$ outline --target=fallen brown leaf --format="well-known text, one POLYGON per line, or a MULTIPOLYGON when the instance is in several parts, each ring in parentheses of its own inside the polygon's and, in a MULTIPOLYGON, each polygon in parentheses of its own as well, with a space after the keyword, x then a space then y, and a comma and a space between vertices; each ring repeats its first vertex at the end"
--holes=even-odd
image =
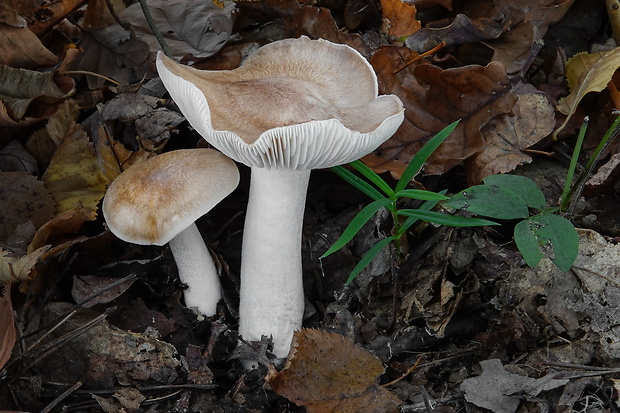
POLYGON ((483 151, 485 144, 480 129, 493 118, 510 112, 517 100, 504 67, 501 63, 493 62, 486 66, 472 65, 444 70, 434 65, 426 64, 412 65, 397 73, 408 59, 403 59, 400 48, 384 45, 373 55, 371 62, 379 78, 380 93, 390 93, 399 96, 405 105, 405 121, 395 135, 364 159, 369 166, 377 170, 388 170, 398 177, 416 152, 432 137, 451 122, 461 119, 458 126, 429 159, 425 169, 426 174, 440 174, 446 172, 466 159, 483 151))
POLYGON ((416 6, 399 0, 381 0, 381 9, 384 22, 384 27, 382 27, 382 33, 400 38, 410 36, 421 28, 421 24, 416 17, 416 6))
POLYGON ((312 329, 304 329, 295 333, 291 351, 286 367, 280 372, 271 374, 266 378, 272 389, 300 406, 305 406, 310 413, 332 413, 397 412, 400 401, 386 389, 378 386, 378 377, 385 371, 382 363, 374 356, 340 335, 312 329))
POLYGON ((0 24, 0 64, 4 64, 10 66, 18 68, 36 69, 41 67, 54 66, 57 62, 57 57, 44 46, 36 35, 26 27, 21 28, 4 24, 0 24))
POLYGON ((484 151, 473 158, 465 165, 469 184, 479 184, 484 177, 494 174, 510 172, 520 165, 531 162, 532 158, 522 150, 530 147, 549 135, 555 127, 555 110, 545 95, 541 93, 530 84, 517 90, 518 100, 513 109, 513 113, 501 115, 492 119, 483 127, 482 132, 486 145, 484 151))

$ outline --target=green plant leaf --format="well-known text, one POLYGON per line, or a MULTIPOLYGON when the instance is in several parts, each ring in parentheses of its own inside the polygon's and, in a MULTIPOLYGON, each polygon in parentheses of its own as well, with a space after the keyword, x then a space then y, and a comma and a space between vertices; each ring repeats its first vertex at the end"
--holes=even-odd
POLYGON ((325 258, 341 248, 351 240, 376 212, 392 203, 392 200, 388 198, 383 198, 373 202, 365 207, 354 217, 338 239, 320 258, 325 258))
POLYGON ((404 209, 396 212, 400 215, 411 217, 441 225, 460 227, 482 226, 493 225, 501 225, 499 223, 478 218, 457 216, 453 215, 445 214, 433 211, 425 211, 417 209, 404 209))
MULTIPOLYGON (((420 220, 414 216, 409 216, 404 222, 399 225, 395 232, 395 236, 400 237, 405 234, 408 229, 415 223, 420 220)), ((419 211, 429 211, 433 209, 439 202, 430 200, 422 203, 417 209, 419 211)), ((443 190, 439 192, 439 195, 444 195, 448 190, 443 190)))
POLYGON ((364 255, 358 263, 353 269, 350 274, 345 284, 346 285, 350 284, 359 274, 376 256, 383 248, 391 242, 396 240, 397 237, 391 236, 378 241, 372 246, 364 255))
POLYGON ((488 185, 484 184, 471 187, 460 192, 447 201, 443 201, 443 205, 458 209, 463 209, 475 214, 498 219, 510 219, 527 218, 529 215, 527 204, 517 194, 510 190, 494 185, 488 185))
POLYGON ((395 192, 402 191, 408 184, 420 171, 424 164, 430 156, 458 125, 459 121, 455 121, 447 126, 439 132, 424 145, 416 154, 403 173, 395 188, 395 192))
POLYGON ((440 201, 450 199, 450 198, 442 194, 437 193, 430 191, 425 190, 409 189, 405 189, 393 194, 397 198, 402 197, 415 199, 427 201, 440 201))
POLYGON ((502 174, 486 176, 483 180, 485 184, 498 186, 512 191, 518 195, 525 202, 527 206, 541 211, 546 205, 546 200, 545 196, 536 183, 532 180, 526 177, 518 175, 502 174))
POLYGON ((357 160, 348 164, 357 170, 370 181, 374 184, 389 197, 393 197, 394 192, 391 188, 382 178, 366 165, 362 161, 357 160))
POLYGON ((534 231, 540 224, 527 219, 520 222, 514 227, 514 240, 523 258, 528 266, 532 268, 536 267, 544 256, 537 239, 534 231))
POLYGON ((352 172, 341 166, 331 167, 331 170, 341 177, 344 180, 362 192, 370 197, 375 200, 384 199, 385 197, 375 188, 367 182, 356 175, 352 172))
POLYGON ((519 250, 529 266, 536 266, 544 254, 548 252, 552 261, 559 268, 563 271, 569 271, 578 255, 579 243, 578 235, 572 223, 565 218, 554 214, 536 215, 518 224, 515 228, 514 238, 519 250), (533 239, 540 254, 533 253, 533 239), (539 257, 537 261, 534 258, 539 257), (522 246, 526 253, 522 250, 522 246))

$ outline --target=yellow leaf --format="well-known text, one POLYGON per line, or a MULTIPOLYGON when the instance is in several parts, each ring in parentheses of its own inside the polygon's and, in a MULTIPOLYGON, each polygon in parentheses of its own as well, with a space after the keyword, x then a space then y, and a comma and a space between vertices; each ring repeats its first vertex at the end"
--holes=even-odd
POLYGON ((567 61, 566 66, 566 72, 570 94, 564 98, 560 99, 558 106, 558 110, 568 116, 560 127, 553 134, 554 138, 566 125, 571 117, 575 112, 579 103, 587 93, 594 92, 600 92, 608 85, 614 73, 620 66, 620 47, 609 51, 590 54, 586 52, 578 53, 567 61))
POLYGON ((107 180, 100 167, 97 154, 84 131, 76 124, 66 135, 63 141, 56 151, 48 168, 43 177, 46 186, 49 190, 57 204, 56 214, 59 214, 71 210, 80 205, 90 211, 96 211, 99 202, 105 193, 107 180))

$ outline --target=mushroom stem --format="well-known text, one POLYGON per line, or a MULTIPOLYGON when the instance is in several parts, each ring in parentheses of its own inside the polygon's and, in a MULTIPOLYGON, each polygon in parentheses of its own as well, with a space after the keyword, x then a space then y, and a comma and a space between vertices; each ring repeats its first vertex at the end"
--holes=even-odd
POLYGON ((184 292, 185 303, 188 308, 194 308, 203 315, 210 316, 215 314, 217 304, 221 297, 221 286, 218 272, 202 237, 195 224, 192 224, 170 241, 169 245, 175 260, 181 282, 189 286, 184 292))
POLYGON ((304 302, 301 251, 301 238, 307 188, 311 170, 272 169, 252 167, 250 189, 242 246, 241 281, 239 319, 239 331, 244 340, 257 341, 261 339, 261 335, 272 336, 274 348, 273 352, 279 359, 287 356, 294 331, 301 328, 304 309, 304 302))

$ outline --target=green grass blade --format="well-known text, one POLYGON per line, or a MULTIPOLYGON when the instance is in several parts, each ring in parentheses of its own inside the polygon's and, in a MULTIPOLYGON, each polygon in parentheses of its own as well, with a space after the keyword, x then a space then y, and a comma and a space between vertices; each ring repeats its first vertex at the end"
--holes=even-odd
POLYGON ((498 223, 483 219, 478 218, 457 216, 445 214, 433 211, 425 211, 413 209, 404 209, 398 211, 396 214, 411 217, 441 225, 460 227, 482 226, 499 225, 498 223))
POLYGON ((374 184, 389 197, 393 197, 394 192, 388 184, 377 174, 370 168, 361 161, 357 160, 348 164, 357 170, 370 181, 374 184))
POLYGON ((395 192, 402 191, 408 184, 419 172, 429 157, 457 126, 459 121, 455 121, 440 131, 423 146, 416 154, 403 173, 395 188, 395 192))
POLYGON ((580 129, 576 142, 567 173, 567 175, 562 194, 560 200, 560 207, 561 211, 565 211, 568 207, 570 200, 571 189, 578 159, 585 136, 589 121, 589 117, 586 117, 583 122, 580 129))
POLYGON ((380 240, 376 243, 366 252, 362 258, 358 263, 353 269, 350 274, 345 284, 346 285, 350 284, 359 274, 378 254, 383 248, 391 242, 396 240, 396 237, 392 236, 380 240))
POLYGON ((337 166, 330 169, 334 172, 344 180, 362 192, 370 197, 374 200, 384 199, 385 197, 375 188, 367 182, 362 179, 356 175, 352 172, 341 166, 337 166))
MULTIPOLYGON (((416 216, 409 216, 399 227, 395 235, 399 238, 406 233, 407 230, 415 223, 420 220, 416 216)), ((426 201, 416 209, 422 211, 429 211, 433 209, 438 203, 438 201, 426 201)), ((447 190, 443 190, 438 193, 440 195, 445 195, 447 192, 447 190)))
POLYGON ((373 202, 365 207, 354 217, 338 239, 320 258, 327 257, 344 246, 353 238, 375 213, 392 202, 389 198, 383 198, 373 202))

